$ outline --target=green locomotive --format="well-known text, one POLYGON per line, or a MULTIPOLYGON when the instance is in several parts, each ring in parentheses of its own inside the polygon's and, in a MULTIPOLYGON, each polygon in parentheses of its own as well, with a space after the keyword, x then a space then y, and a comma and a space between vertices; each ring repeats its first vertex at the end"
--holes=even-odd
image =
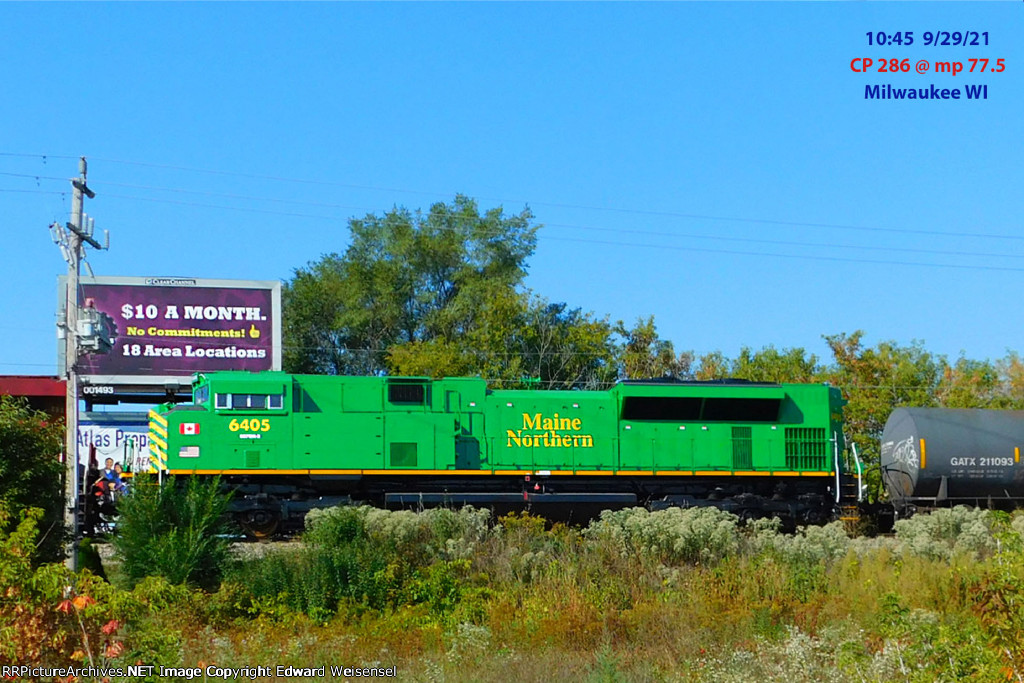
POLYGON ((625 381, 605 391, 490 390, 481 378, 451 378, 310 376, 273 372, 222 372, 196 376, 192 404, 163 405, 149 413, 152 471, 183 475, 219 475, 236 489, 235 514, 256 535, 270 534, 283 522, 300 520, 308 509, 352 500, 390 507, 469 503, 505 509, 530 505, 545 511, 629 506, 716 505, 746 517, 773 515, 796 522, 819 522, 831 518, 840 502, 843 403, 839 390, 828 385, 697 382, 625 381))

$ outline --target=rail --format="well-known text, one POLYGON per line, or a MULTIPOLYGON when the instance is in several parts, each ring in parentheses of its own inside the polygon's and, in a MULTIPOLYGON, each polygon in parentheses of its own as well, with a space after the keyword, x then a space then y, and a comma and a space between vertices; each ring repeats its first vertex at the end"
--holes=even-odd
POLYGON ((834 432, 832 440, 834 453, 835 488, 835 501, 837 505, 840 501, 841 497, 841 470, 840 465, 838 443, 838 434, 834 432))
POLYGON ((862 466, 861 461, 857 452, 856 444, 851 439, 851 451, 854 457, 854 460, 857 472, 858 488, 857 498, 858 502, 863 502, 863 497, 864 487, 862 473, 862 466))

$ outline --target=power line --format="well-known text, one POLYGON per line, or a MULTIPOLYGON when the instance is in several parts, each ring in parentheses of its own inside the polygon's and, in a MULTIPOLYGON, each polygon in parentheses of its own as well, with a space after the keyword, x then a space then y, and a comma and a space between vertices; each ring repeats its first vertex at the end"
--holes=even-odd
MULTIPOLYGON (((911 234, 945 235, 963 237, 982 237, 998 239, 1024 240, 1024 236, 1014 235, 968 233, 844 225, 840 224, 739 218, 677 212, 611 207, 600 207, 552 202, 540 202, 491 197, 479 197, 491 201, 496 201, 581 210, 588 210, 645 215, 691 218, 707 220, 745 222, 804 227, 893 232, 911 234)), ((282 176, 227 171, 142 162, 99 158, 98 161, 210 174, 306 184, 322 185, 379 191, 432 195, 448 195, 453 193, 352 184, 334 181, 293 178, 282 176)))
MULTIPOLYGON (((1024 268, 985 265, 953 264, 872 259, 806 254, 794 254, 772 253, 662 244, 648 244, 552 236, 541 232, 537 239, 622 247, 629 247, 716 254, 753 256, 761 258, 778 258, 850 263, 943 268, 999 272, 1024 272, 1024 268)), ((820 243, 804 243, 774 240, 650 232, 642 231, 555 224, 548 227, 555 227, 680 237, 695 239, 707 239, 747 243, 775 244, 785 246, 817 247, 870 250, 986 258, 1024 258, 1022 255, 927 250, 849 245, 832 245, 820 243)), ((338 217, 242 207, 231 207, 176 200, 126 196, 106 193, 106 197, 245 212, 258 214, 337 221, 338 217)), ((57 191, 50 194, 65 194, 57 191)))
POLYGON ((16 363, 6 362, 0 363, 0 367, 51 367, 56 368, 56 361, 51 363, 16 363))
MULTIPOLYGON (((502 358, 529 357, 538 356, 563 357, 567 355, 585 357, 600 357, 604 356, 604 351, 597 351, 585 352, 577 350, 541 351, 500 351, 492 349, 460 347, 460 349, 483 357, 502 358)), ((313 346, 293 344, 283 344, 283 350, 321 351, 331 351, 347 353, 380 354, 409 342, 399 342, 388 346, 368 347, 338 346, 313 346)), ((816 354, 808 351, 803 347, 785 347, 777 350, 772 344, 761 350, 772 349, 781 352, 801 350, 808 354, 807 360, 813 359, 817 365, 820 357, 816 354)), ((683 351, 674 351, 676 356, 691 353, 695 354, 693 360, 698 360, 704 355, 718 352, 718 350, 697 355, 691 348, 683 351)), ((928 354, 935 358, 945 358, 945 354, 928 354)), ((1015 352, 1009 350, 1007 357, 1013 357, 1015 352)), ((888 387, 893 385, 879 385, 884 387, 888 387)), ((216 342, 206 342, 210 344, 216 344, 216 342)), ((726 361, 731 359, 723 356, 726 361)))
MULTIPOLYGON (((669 217, 740 223, 877 232, 904 234, 1013 240, 1024 240, 1024 235, 1013 235, 994 233, 977 233, 953 231, 938 231, 908 228, 897 228, 769 219, 765 218, 744 218, 680 212, 614 207, 603 207, 553 202, 516 200, 505 198, 480 196, 481 200, 579 210, 586 210, 639 215, 669 217)), ((95 161, 136 166, 242 178, 377 191, 415 194, 432 196, 449 195, 453 193, 362 185, 335 181, 221 170, 126 160, 90 157, 95 161)), ((0 156, 44 157, 47 155, 26 155, 0 152, 0 156)), ((51 158, 77 158, 72 156, 65 157, 52 156, 51 158)))
POLYGON ((0 157, 36 158, 41 158, 45 163, 47 159, 76 159, 80 158, 80 155, 55 155, 41 154, 37 153, 33 154, 6 152, 0 152, 0 157))
MULTIPOLYGON (((481 200, 569 209, 602 211, 629 214, 757 224, 779 225, 793 227, 806 227, 924 235, 959 237, 979 237, 993 239, 1024 240, 1024 236, 989 233, 978 233, 937 231, 903 228, 892 228, 795 221, 787 221, 757 218, 742 218, 677 212, 608 207, 599 207, 559 203, 518 200, 481 196, 481 200)), ((433 196, 454 194, 449 192, 445 193, 361 185, 330 181, 292 178, 248 173, 222 171, 137 162, 97 159, 111 163, 120 163, 193 172, 286 182, 342 187, 367 190, 419 194, 433 196)))
POLYGON ((208 208, 242 212, 302 218, 311 218, 334 221, 339 220, 339 216, 331 216, 253 208, 249 207, 237 207, 207 204, 182 200, 164 199, 104 193, 104 197, 138 201, 143 201, 201 208, 208 208))
POLYGON ((142 185, 104 181, 101 186, 107 186, 149 190, 161 192, 167 192, 236 199, 246 201, 263 201, 275 203, 282 203, 331 208, 344 208, 356 210, 371 211, 375 209, 360 206, 355 206, 324 202, 313 202, 306 200, 296 200, 263 196, 244 195, 233 193, 212 192, 205 190, 194 190, 142 185))
POLYGON ((33 190, 0 188, 0 192, 7 193, 36 194, 59 195, 65 195, 69 193, 65 192, 52 190, 33 190))
POLYGON ((56 181, 67 182, 67 178, 51 176, 46 176, 34 174, 29 174, 6 172, 0 172, 0 176, 15 177, 28 178, 38 180, 52 180, 56 181))
MULTIPOLYGON (((782 246, 819 247, 838 249, 857 249, 873 251, 892 251, 962 257, 991 258, 1024 258, 1015 254, 932 250, 898 247, 865 246, 845 244, 811 243, 805 242, 732 237, 686 233, 674 233, 553 223, 547 223, 540 226, 622 233, 760 244, 773 244, 782 246)), ((791 258, 882 265, 905 265, 977 270, 1020 272, 1024 269, 985 265, 949 264, 863 259, 847 257, 769 253, 657 244, 647 244, 552 236, 541 232, 538 239, 616 246, 627 246, 645 248, 766 257, 791 258)), ((338 216, 210 204, 180 200, 144 197, 106 193, 106 197, 137 201, 141 201, 260 214, 334 221, 340 220, 338 216)), ((317 204, 323 206, 342 208, 361 208, 341 205, 317 204)), ((428 213, 428 217, 445 214, 428 213)))
POLYGON ((847 257, 770 253, 683 246, 654 244, 644 244, 547 236, 542 239, 593 244, 600 244, 619 247, 624 246, 665 250, 721 254, 754 256, 762 258, 781 258, 880 265, 890 265, 947 268, 970 270, 1013 272, 1024 272, 1024 268, 1005 267, 980 265, 927 263, 853 258, 847 257))
MULTIPOLYGON (((944 250, 935 250, 900 247, 868 246, 848 244, 836 244, 735 237, 726 236, 619 228, 611 228, 583 225, 545 222, 540 226, 619 233, 694 239, 703 239, 745 243, 772 244, 785 246, 818 247, 841 249, 857 249, 873 251, 892 251, 963 257, 994 258, 1024 258, 1024 255, 987 252, 971 252, 944 250)), ((202 191, 108 182, 104 185, 228 198, 250 201, 263 201, 329 208, 359 210, 373 212, 373 208, 322 202, 315 202, 202 191)), ((252 212, 261 210, 250 208, 200 204, 189 204, 203 207, 252 212)), ((168 200, 107 194, 107 196, 144 201, 183 203, 178 200, 168 200)), ((332 220, 336 217, 311 214, 289 213, 275 213, 275 215, 318 218, 332 220)), ((428 211, 427 217, 439 215, 428 211)))
POLYGON ((933 250, 901 247, 871 246, 844 244, 821 243, 753 238, 729 237, 728 236, 641 230, 635 229, 607 228, 553 223, 546 223, 541 227, 554 227, 630 234, 714 240, 732 242, 766 244, 803 247, 822 247, 832 249, 856 249, 876 251, 891 251, 963 257, 996 258, 1024 258, 1021 254, 967 252, 956 250, 933 250))
MULTIPOLYGON (((961 258, 1024 258, 1020 255, 841 244, 818 243, 641 230, 554 223, 546 226, 573 229, 678 238, 716 240, 726 242, 791 246, 806 248, 851 249, 954 256, 961 258)), ((1019 272, 1024 269, 989 265, 927 263, 818 255, 769 253, 658 244, 646 244, 553 236, 541 233, 540 238, 558 241, 708 253, 870 264, 945 268, 992 271, 1019 272)), ((622 209, 607 209, 619 212, 753 223, 872 230, 946 236, 964 236, 1024 240, 1024 236, 1017 236, 878 228, 759 219, 745 219, 670 212, 641 211, 622 209)), ((306 213, 200 203, 180 200, 108 194, 108 197, 241 212, 335 221, 340 217, 306 213)), ((225 197, 250 201, 257 200, 341 209, 367 209, 347 205, 221 193, 110 182, 109 185, 178 193, 225 197)), ((111 163, 130 163, 136 165, 294 182, 301 179, 190 168, 148 163, 106 160, 111 163)), ((5 172, 0 172, 2 176, 62 181, 61 177, 5 172)), ((66 194, 54 191, 11 189, 4 192, 66 194)), ((347 185, 326 181, 300 181, 328 185, 347 185)), ((569 205, 557 205, 573 208, 595 208, 569 205)), ((1 152, 5 156, 28 156, 1 152)), ((428 217, 436 214, 428 211, 428 217)))

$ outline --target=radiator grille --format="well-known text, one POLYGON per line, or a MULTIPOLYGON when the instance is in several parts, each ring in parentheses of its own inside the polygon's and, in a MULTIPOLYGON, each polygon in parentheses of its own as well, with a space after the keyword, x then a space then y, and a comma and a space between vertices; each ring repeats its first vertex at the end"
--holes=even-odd
POLYGON ((828 455, 828 442, 825 428, 785 428, 785 451, 787 468, 798 470, 826 470, 828 455))
POLYGON ((732 443, 733 465, 734 469, 752 469, 752 448, 751 427, 734 427, 732 429, 732 443))

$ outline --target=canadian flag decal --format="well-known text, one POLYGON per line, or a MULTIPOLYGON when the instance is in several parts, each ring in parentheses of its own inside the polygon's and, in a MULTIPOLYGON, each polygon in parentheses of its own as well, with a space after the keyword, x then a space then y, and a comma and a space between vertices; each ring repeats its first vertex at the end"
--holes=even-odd
POLYGON ((180 434, 185 435, 198 435, 200 432, 200 424, 196 423, 182 423, 179 427, 180 434))

